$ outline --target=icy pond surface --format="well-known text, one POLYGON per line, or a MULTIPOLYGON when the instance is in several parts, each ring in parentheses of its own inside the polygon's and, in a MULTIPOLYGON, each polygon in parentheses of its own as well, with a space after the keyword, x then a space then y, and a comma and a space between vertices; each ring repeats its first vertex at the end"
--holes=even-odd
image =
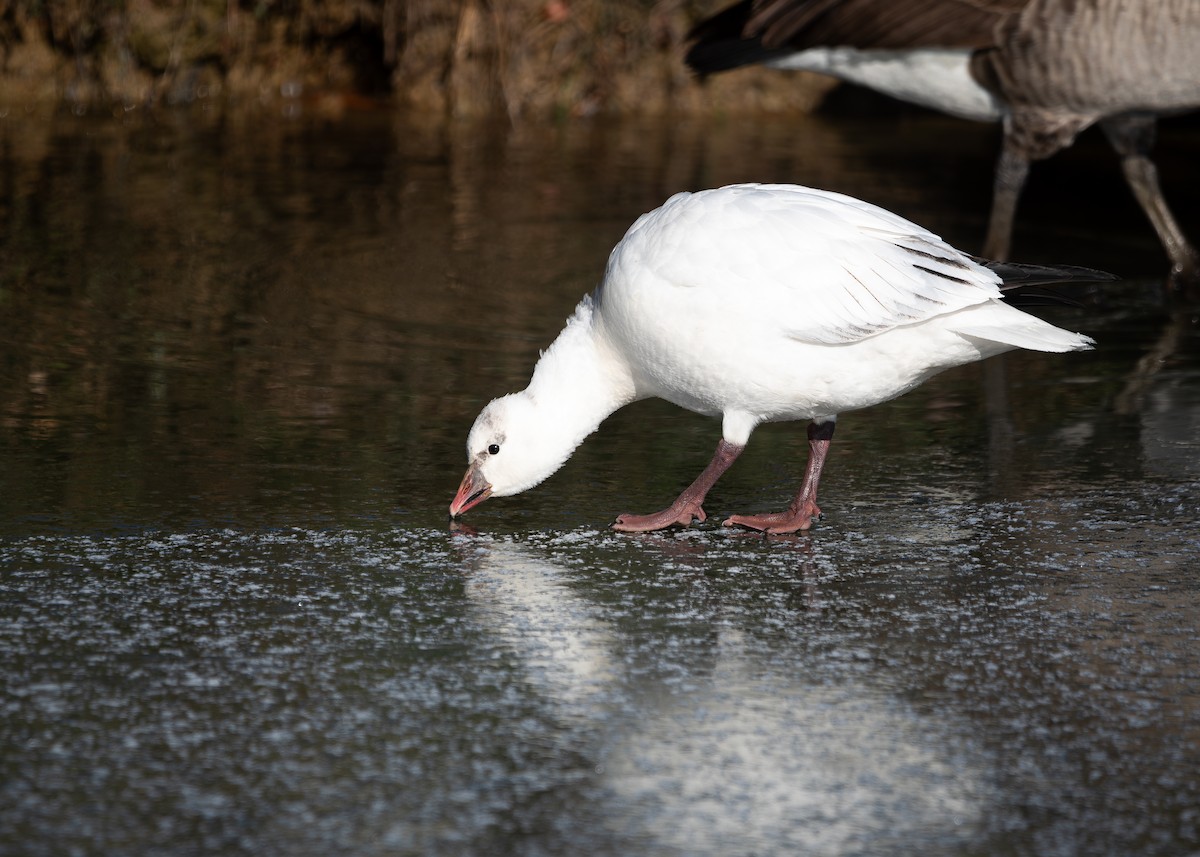
MULTIPOLYGON (((166 114, 155 119, 0 123, 0 854, 508 855, 1171 855, 1200 853, 1200 341, 1196 307, 1160 299, 1166 262, 1098 139, 1039 169, 1020 217, 1015 256, 1108 268, 1126 279, 1039 314, 1099 341, 1086 355, 1019 354, 944 374, 903 399, 841 418, 823 485, 824 519, 808 534, 770 539, 713 525, 633 538, 606 530, 616 513, 660 508, 704 466, 720 427, 658 402, 618 412, 550 481, 521 497, 488 501, 452 528, 445 511, 465 464, 465 431, 488 398, 518 388, 631 221, 675 192, 743 180, 790 180, 844 191, 885 205, 974 250, 984 229, 995 130, 919 114, 709 124, 595 123, 540 130, 454 125, 432 128, 376 116, 270 122, 166 114)), ((785 505, 804 466, 803 426, 766 426, 706 503, 713 518, 785 505)), ((1200 237, 1200 132, 1184 124, 1163 134, 1163 171, 1186 228, 1200 237)))

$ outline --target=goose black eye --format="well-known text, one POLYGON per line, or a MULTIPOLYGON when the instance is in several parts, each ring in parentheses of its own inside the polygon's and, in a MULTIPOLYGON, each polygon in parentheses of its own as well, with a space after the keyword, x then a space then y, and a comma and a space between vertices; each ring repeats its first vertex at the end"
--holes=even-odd
POLYGON ((487 451, 490 455, 494 455, 498 454, 500 450, 500 446, 494 443, 488 446, 487 451))

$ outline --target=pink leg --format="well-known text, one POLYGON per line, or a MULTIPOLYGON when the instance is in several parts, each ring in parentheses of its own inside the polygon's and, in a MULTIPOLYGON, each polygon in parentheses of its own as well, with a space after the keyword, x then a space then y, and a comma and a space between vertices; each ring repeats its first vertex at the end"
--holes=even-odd
POLYGON ((808 432, 810 450, 802 487, 786 512, 757 515, 733 515, 723 523, 727 526, 741 526, 770 533, 790 533, 809 529, 814 519, 820 516, 821 512, 816 502, 819 481, 836 423, 831 421, 821 424, 809 424, 808 432))
POLYGON ((647 532, 666 528, 674 525, 689 526, 694 518, 702 522, 707 519, 702 504, 708 492, 743 450, 744 446, 735 445, 721 439, 710 463, 691 485, 683 491, 671 506, 657 513, 646 515, 621 514, 612 526, 615 530, 623 532, 647 532))

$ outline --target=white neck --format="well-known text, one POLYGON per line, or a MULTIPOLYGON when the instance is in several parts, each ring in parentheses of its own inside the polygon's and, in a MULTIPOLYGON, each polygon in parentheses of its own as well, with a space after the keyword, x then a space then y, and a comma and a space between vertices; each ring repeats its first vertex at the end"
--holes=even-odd
POLYGON ((525 393, 537 408, 547 444, 562 451, 562 461, 612 413, 637 398, 632 374, 624 359, 612 349, 589 294, 579 305, 565 328, 539 359, 525 393))

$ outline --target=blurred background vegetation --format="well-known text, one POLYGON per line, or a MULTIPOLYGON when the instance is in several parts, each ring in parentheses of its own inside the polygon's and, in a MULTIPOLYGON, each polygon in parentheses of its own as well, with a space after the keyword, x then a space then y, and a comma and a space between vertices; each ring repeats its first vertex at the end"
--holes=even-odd
POLYGON ((729 0, 166 0, 0 0, 0 113, 68 105, 77 112, 124 111, 213 100, 232 105, 293 105, 334 112, 383 104, 440 115, 506 114, 514 121, 610 113, 809 111, 833 84, 819 76, 749 68, 700 83, 681 61, 687 34, 694 22, 728 4, 729 0))

